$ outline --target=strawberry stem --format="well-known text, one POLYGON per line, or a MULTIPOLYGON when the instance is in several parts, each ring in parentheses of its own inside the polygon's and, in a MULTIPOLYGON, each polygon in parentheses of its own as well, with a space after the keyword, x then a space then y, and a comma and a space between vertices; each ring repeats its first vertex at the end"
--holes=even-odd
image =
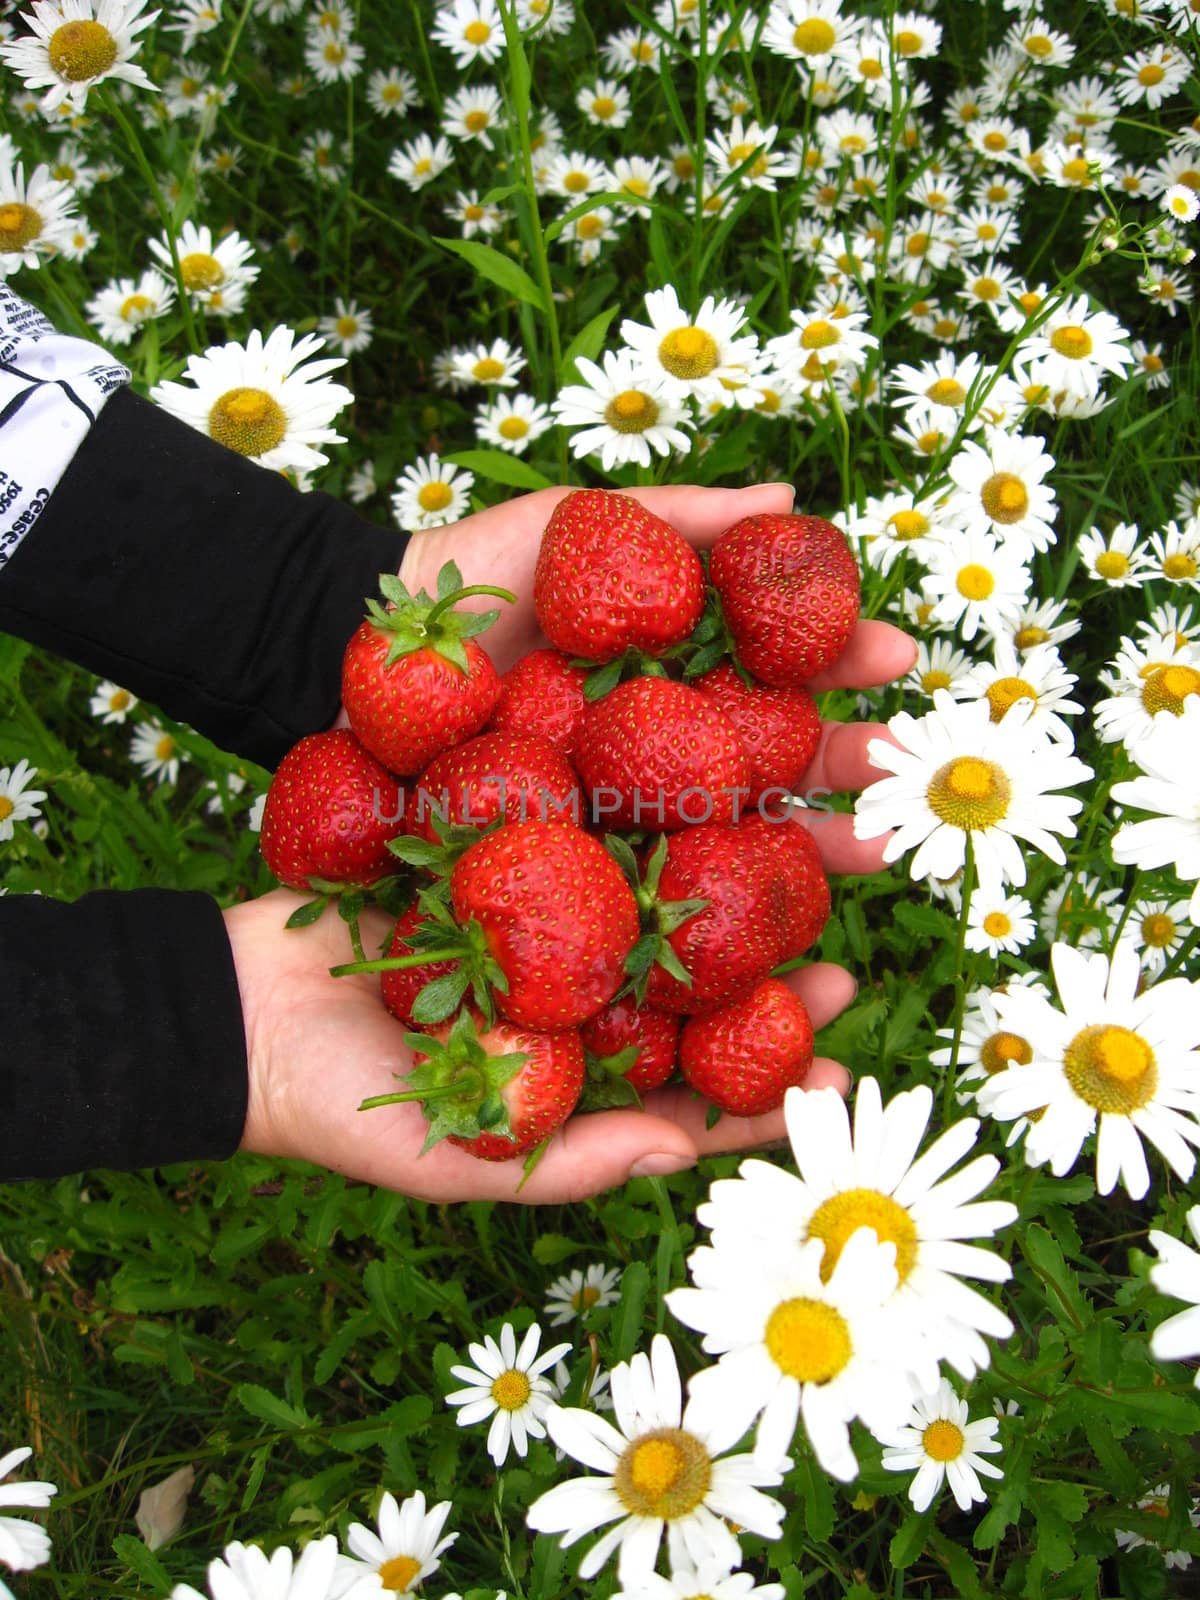
POLYGON ((455 1097, 484 1087, 484 1076, 477 1070, 467 1069, 450 1082, 421 1089, 390 1092, 386 1094, 367 1098, 359 1104, 359 1111, 397 1103, 426 1102, 455 1097))
POLYGON ((428 951, 405 957, 387 957, 342 964, 329 969, 331 974, 336 977, 366 973, 372 973, 396 970, 405 970, 443 960, 461 960, 464 951, 460 948, 428 951))
POLYGON ((517 598, 515 594, 505 589, 483 585, 475 585, 456 590, 438 600, 424 618, 426 629, 445 611, 454 607, 461 599, 472 596, 485 594, 500 598, 510 603, 515 603, 517 598))

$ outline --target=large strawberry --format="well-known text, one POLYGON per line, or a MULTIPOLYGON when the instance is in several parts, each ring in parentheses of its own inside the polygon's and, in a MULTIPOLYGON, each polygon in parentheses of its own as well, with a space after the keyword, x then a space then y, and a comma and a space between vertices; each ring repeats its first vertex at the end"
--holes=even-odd
POLYGON ((401 790, 395 778, 368 752, 349 729, 337 729, 305 736, 285 755, 272 780, 263 809, 260 846, 265 862, 282 884, 300 891, 371 885, 398 869, 396 859, 388 850, 388 843, 400 830, 401 790))
POLYGON ((629 496, 599 488, 573 491, 557 504, 544 531, 534 578, 534 603, 538 620, 548 639, 562 652, 598 663, 612 662, 629 650, 656 658, 688 637, 704 609, 705 581, 700 558, 679 532, 629 496))
POLYGON ((789 514, 749 516, 722 532, 712 549, 708 576, 720 599, 724 617, 741 663, 759 681, 778 688, 795 687, 831 666, 847 645, 855 627, 860 607, 860 582, 858 565, 841 530, 821 517, 789 514))
POLYGON ((745 805, 753 806, 766 789, 795 792, 817 749, 821 734, 820 716, 813 696, 804 688, 779 689, 756 683, 747 684, 727 660, 693 681, 694 687, 707 696, 726 714, 736 729, 751 761, 750 792, 745 805))
POLYGON ((575 763, 591 798, 594 819, 611 827, 670 831, 699 823, 731 821, 740 795, 743 806, 750 786, 750 760, 733 724, 713 700, 687 685, 660 677, 641 677, 620 685, 588 707, 575 763))
POLYGON ((831 893, 817 840, 809 829, 793 819, 773 820, 767 815, 755 814, 744 821, 742 827, 751 837, 757 837, 774 869, 784 878, 787 894, 786 935, 780 961, 791 961, 807 951, 820 935, 830 915, 831 893))
POLYGON ((575 666, 560 652, 553 649, 539 649, 521 657, 503 676, 501 694, 488 725, 490 729, 539 736, 551 744, 569 759, 573 758, 587 703, 584 689, 588 669, 575 666))
POLYGON ((414 1101, 420 1102, 429 1126, 424 1150, 444 1138, 483 1160, 509 1160, 526 1153, 551 1136, 575 1108, 584 1080, 584 1050, 576 1030, 548 1034, 502 1022, 488 1026, 467 1008, 453 1022, 424 1033, 405 1035, 414 1056, 414 1067, 404 1080, 406 1088, 363 1101, 361 1109, 414 1101))
POLYGON ((474 928, 508 985, 495 994, 496 1006, 508 1020, 539 1029, 574 1028, 612 999, 624 979, 624 964, 639 935, 638 906, 621 870, 597 839, 582 830, 534 821, 506 823, 468 848, 455 865, 449 881, 453 914, 469 935, 474 928))
POLYGON ((455 610, 458 600, 483 592, 514 600, 510 592, 486 586, 462 587, 458 569, 449 562, 439 571, 436 601, 422 590, 414 598, 397 578, 382 574, 379 587, 390 608, 368 600, 368 616, 349 640, 343 660, 342 698, 350 724, 362 742, 392 773, 411 776, 422 771, 437 754, 482 730, 500 695, 500 681, 490 657, 474 638, 492 624, 499 613, 455 610))
POLYGON ((680 1024, 679 1017, 638 1005, 633 995, 624 993, 584 1023, 580 1030, 588 1061, 588 1082, 584 1094, 587 1109, 616 1104, 636 1102, 637 1098, 669 1080, 676 1063, 680 1024))
POLYGON ((408 797, 406 824, 410 834, 437 843, 434 821, 470 825, 482 830, 497 820, 524 820, 531 818, 552 822, 581 824, 585 817, 577 776, 565 757, 542 738, 508 732, 492 731, 483 733, 439 755, 422 774, 408 797))
POLYGON ((813 1061, 813 1029, 803 1002, 779 979, 769 978, 758 984, 748 995, 685 1022, 680 1039, 680 1069, 686 1081, 720 1110, 736 1116, 756 1116, 780 1108, 787 1089, 802 1084, 813 1061))
POLYGON ((702 903, 700 907, 666 934, 665 941, 687 979, 663 963, 661 949, 649 971, 646 998, 655 1009, 686 1013, 706 1011, 748 991, 779 963, 787 942, 787 885, 757 841, 741 828, 709 824, 671 835, 654 896, 656 906, 669 914, 672 905, 702 903))

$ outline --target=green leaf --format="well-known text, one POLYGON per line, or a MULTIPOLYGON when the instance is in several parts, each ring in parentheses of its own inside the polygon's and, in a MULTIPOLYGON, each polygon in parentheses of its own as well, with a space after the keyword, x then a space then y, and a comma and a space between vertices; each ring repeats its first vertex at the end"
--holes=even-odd
POLYGON ((467 449, 447 454, 444 459, 450 463, 464 467, 482 478, 508 486, 531 490, 553 487, 553 481, 518 457, 500 450, 486 449, 467 449))
POLYGON ((540 1264, 546 1266, 555 1266, 586 1247, 560 1234, 554 1233, 541 1233, 535 1240, 532 1247, 533 1258, 540 1264))
POLYGON ((302 1410, 291 1405, 265 1388, 257 1384, 245 1383, 237 1386, 234 1392, 236 1400, 248 1413, 275 1428, 285 1431, 305 1430, 313 1426, 312 1419, 302 1410))
POLYGON ((613 1330, 613 1356, 616 1361, 626 1361, 632 1356, 641 1338, 645 1308, 650 1286, 650 1273, 646 1264, 639 1260, 628 1263, 623 1272, 621 1282, 621 1298, 615 1314, 613 1330))
POLYGON ((296 929, 306 927, 315 923, 320 917, 329 903, 329 897, 323 895, 297 908, 286 920, 285 927, 289 929, 296 929))
POLYGON ((799 1491, 802 1499, 805 1525, 808 1535, 813 1542, 823 1544, 832 1537, 835 1524, 835 1509, 831 1480, 806 1451, 798 1462, 796 1475, 799 1481, 799 1491))
POLYGON ((529 274, 508 256, 492 247, 478 241, 440 237, 433 241, 464 259, 479 276, 495 284, 517 299, 533 306, 546 315, 548 311, 541 291, 529 274))
POLYGON ((173 1585, 171 1577, 156 1554, 139 1538, 130 1534, 121 1534, 112 1540, 112 1548, 115 1554, 136 1577, 154 1593, 165 1596, 171 1591, 173 1585))
POLYGON ((1047 1303, 1052 1314, 1062 1326, 1081 1332, 1090 1325, 1094 1314, 1092 1304, 1082 1290, 1075 1274, 1068 1265, 1057 1241, 1049 1231, 1036 1222, 1026 1229, 1021 1243, 1025 1257, 1048 1290, 1047 1303))
POLYGON ((470 975, 465 965, 460 965, 456 971, 441 976, 426 983, 415 998, 412 1007, 412 1017, 415 1022, 425 1025, 442 1022, 451 1016, 460 1003, 470 980, 470 975))
POLYGON ((930 1513, 909 1513, 890 1542, 889 1559, 894 1568, 904 1569, 914 1564, 924 1550, 928 1531, 933 1519, 930 1513))
POLYGON ((571 371, 579 357, 594 361, 602 352, 609 327, 621 308, 618 304, 596 313, 572 338, 563 356, 560 371, 560 386, 582 376, 577 370, 571 371))

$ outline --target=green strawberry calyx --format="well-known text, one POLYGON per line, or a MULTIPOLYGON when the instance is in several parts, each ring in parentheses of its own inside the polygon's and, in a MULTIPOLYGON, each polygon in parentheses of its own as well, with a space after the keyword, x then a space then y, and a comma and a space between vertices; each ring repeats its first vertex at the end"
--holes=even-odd
POLYGON ((667 836, 661 834, 647 861, 645 873, 641 874, 635 854, 628 842, 616 835, 605 836, 605 846, 625 875, 638 904, 641 932, 625 962, 625 971, 630 983, 620 992, 632 994, 639 1005, 645 1000, 651 968, 657 963, 679 981, 691 988, 692 978, 669 942, 669 936, 685 922, 707 907, 709 901, 703 897, 665 902, 658 897, 659 883, 668 852, 667 836))
POLYGON ((460 600, 485 593, 515 604, 516 596, 509 590, 487 585, 463 586, 459 567, 452 561, 445 563, 438 573, 436 599, 422 589, 414 596, 397 576, 384 573, 379 580, 381 593, 389 605, 385 606, 375 599, 367 599, 367 621, 379 632, 390 637, 385 666, 422 649, 432 649, 466 673, 470 670, 463 641, 489 629, 499 617, 499 611, 471 612, 454 609, 460 600))
POLYGON ((497 1055, 487 1052, 479 1038, 475 1017, 466 1008, 459 1013, 444 1042, 424 1033, 405 1034, 405 1044, 423 1059, 401 1078, 407 1088, 362 1100, 359 1111, 395 1104, 419 1102, 429 1126, 421 1154, 450 1135, 470 1140, 486 1132, 513 1139, 509 1115, 501 1091, 528 1060, 528 1053, 518 1051, 497 1055))

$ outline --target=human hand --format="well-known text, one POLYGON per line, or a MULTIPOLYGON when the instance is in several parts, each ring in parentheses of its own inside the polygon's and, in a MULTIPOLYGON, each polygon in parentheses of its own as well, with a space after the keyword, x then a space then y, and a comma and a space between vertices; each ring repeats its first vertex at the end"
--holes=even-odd
MULTIPOLYGON (((746 1119, 722 1115, 711 1130, 705 1128, 706 1104, 682 1085, 656 1091, 645 1098, 645 1110, 616 1110, 575 1116, 558 1132, 523 1188, 521 1160, 491 1164, 444 1143, 421 1155, 427 1125, 417 1104, 400 1104, 359 1112, 362 1099, 390 1091, 413 1064, 402 1025, 384 1008, 376 975, 330 976, 329 969, 351 955, 347 927, 330 913, 303 930, 283 926, 302 898, 283 889, 224 912, 243 1004, 249 1067, 249 1102, 242 1148, 258 1154, 306 1160, 346 1175, 433 1202, 498 1199, 535 1203, 567 1203, 624 1183, 632 1175, 663 1175, 692 1165, 702 1155, 750 1149, 785 1137, 782 1112, 746 1119)), ((818 962, 785 979, 803 999, 817 1029, 830 1021, 853 997, 855 986, 848 972, 818 962)), ((839 1063, 818 1057, 805 1087, 833 1086, 845 1094, 849 1076, 839 1063)), ((367 910, 359 923, 367 951, 382 947, 391 926, 383 912, 367 910)))

